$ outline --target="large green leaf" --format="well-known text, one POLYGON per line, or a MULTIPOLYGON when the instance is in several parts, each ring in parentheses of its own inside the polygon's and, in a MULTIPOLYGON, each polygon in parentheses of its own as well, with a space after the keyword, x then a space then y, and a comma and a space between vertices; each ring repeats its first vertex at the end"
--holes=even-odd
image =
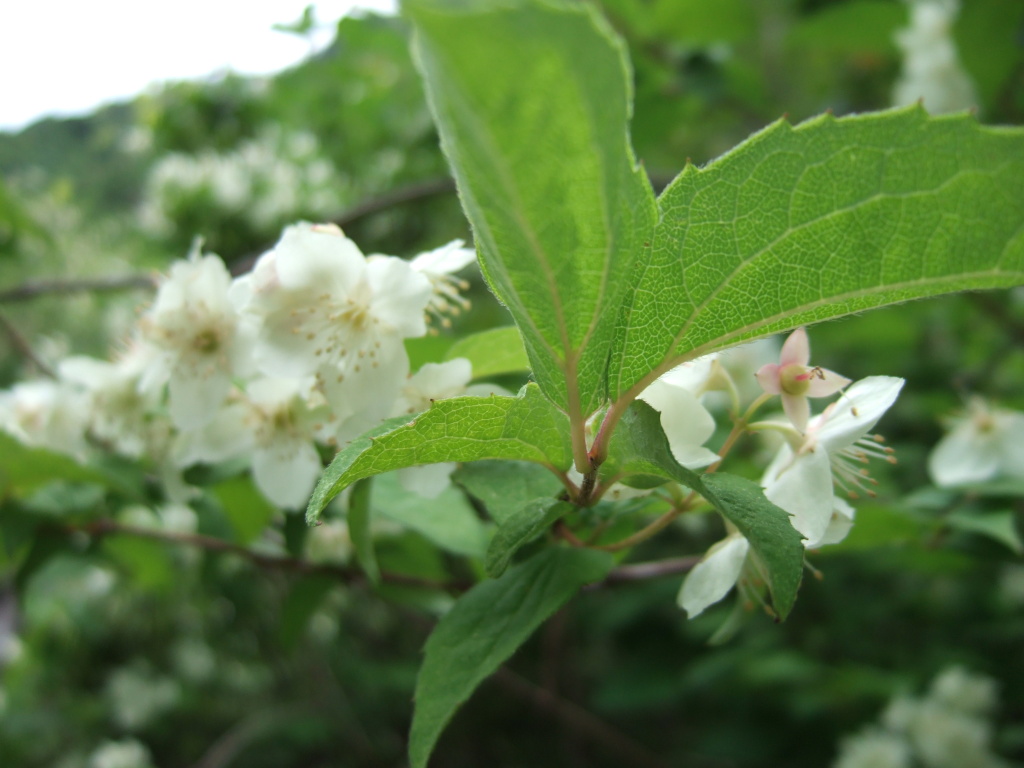
POLYGON ((635 162, 626 130, 631 110, 630 72, 623 45, 589 4, 556 0, 407 0, 402 7, 415 25, 415 51, 445 151, 452 166, 488 282, 518 324, 537 380, 546 395, 571 413, 590 414, 604 400, 606 362, 613 338, 617 311, 628 285, 623 276, 630 274, 656 218, 656 203, 647 177, 635 162))
POLYGON ((1024 282, 1024 129, 980 127, 969 115, 930 118, 919 106, 838 120, 827 114, 795 127, 783 121, 771 125, 704 169, 688 166, 659 199, 662 217, 645 260, 633 273, 631 293, 625 304, 609 370, 609 388, 614 397, 643 385, 654 370, 749 339, 866 309, 952 291, 1010 286, 1024 282))
POLYGON ((353 441, 335 457, 320 479, 307 508, 307 521, 312 524, 329 501, 346 487, 357 480, 392 470, 431 463, 472 461, 493 458, 526 460, 565 470, 571 463, 567 421, 565 415, 550 403, 534 384, 525 386, 518 397, 464 397, 439 400, 428 410, 416 416, 391 419, 353 441))
POLYGON ((752 481, 726 473, 699 474, 681 466, 675 460, 661 426, 659 413, 639 399, 630 405, 611 441, 607 465, 609 477, 627 476, 633 474, 660 476, 674 480, 698 492, 747 538, 755 555, 760 559, 776 613, 784 620, 794 604, 803 573, 804 548, 801 535, 791 526, 789 514, 766 499, 762 489, 752 481))
POLYGON ((426 644, 424 662, 418 677, 415 695, 416 706, 410 736, 409 754, 412 768, 423 768, 440 734, 455 711, 470 695, 476 687, 515 651, 535 630, 582 586, 603 578, 614 564, 610 554, 591 550, 556 548, 543 551, 531 559, 508 570, 501 578, 480 583, 460 598, 439 623, 426 644))

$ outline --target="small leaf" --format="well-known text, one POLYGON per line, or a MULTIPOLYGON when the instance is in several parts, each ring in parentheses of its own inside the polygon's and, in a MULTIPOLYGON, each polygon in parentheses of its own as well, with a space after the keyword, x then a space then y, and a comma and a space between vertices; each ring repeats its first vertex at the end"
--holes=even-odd
POLYGON ((630 274, 656 220, 656 205, 650 182, 634 158, 627 134, 632 106, 631 75, 624 45, 590 4, 547 0, 405 0, 403 10, 415 26, 414 51, 445 152, 456 179, 462 204, 472 225, 484 275, 495 294, 507 306, 521 332, 538 384, 547 396, 568 412, 592 413, 605 397, 605 370, 617 316, 630 274))
POLYGON ((571 504, 553 499, 540 499, 529 503, 516 513, 510 516, 496 531, 487 550, 485 562, 485 569, 489 576, 496 578, 502 574, 508 566, 516 552, 523 546, 540 536, 558 520, 574 508, 571 504))
POLYGON ((787 617, 795 601, 803 573, 804 550, 801 536, 791 525, 788 513, 768 501, 759 485, 747 479, 723 473, 701 475, 702 485, 701 494, 719 510, 748 540, 754 553, 760 558, 772 597, 772 604, 780 620, 787 617))
POLYGON ((276 507, 267 500, 256 488, 250 476, 240 475, 218 483, 210 489, 212 494, 220 504, 235 534, 233 540, 246 546, 261 535, 277 512, 276 507))
POLYGON ((399 417, 387 420, 373 430, 354 440, 338 454, 324 473, 314 491, 307 510, 307 523, 315 523, 326 504, 346 487, 358 479, 405 467, 442 462, 461 462, 495 458, 528 460, 563 470, 571 463, 566 417, 539 390, 534 383, 523 388, 518 397, 462 397, 436 401, 429 410, 414 417, 399 417))
POLYGON ((749 542, 754 553, 762 563, 776 613, 784 620, 793 606, 803 573, 804 550, 801 535, 792 527, 788 513, 768 501, 759 485, 746 479, 723 473, 699 474, 681 466, 675 461, 661 426, 659 413, 643 401, 634 401, 623 417, 610 443, 607 465, 609 475, 627 474, 655 475, 675 480, 698 492, 738 529, 749 542))
POLYGON ((505 524, 509 519, 530 502, 552 498, 566 489, 555 475, 541 465, 520 461, 481 461, 463 465, 452 478, 483 504, 491 518, 499 525, 505 524))
POLYGON ((418 677, 415 696, 416 703, 410 737, 409 754, 412 768, 424 768, 440 734, 456 710, 471 694, 479 684, 513 654, 520 645, 582 586, 604 578, 614 563, 610 554, 591 550, 558 548, 545 550, 529 560, 510 569, 499 579, 482 582, 461 597, 439 623, 426 643, 424 662, 418 677))
POLYGON ((469 360, 472 366, 472 374, 474 379, 484 378, 504 374, 528 371, 530 367, 520 333, 514 325, 486 330, 463 338, 453 344, 446 353, 445 361, 461 357, 469 360))
POLYGON ((346 520, 355 556, 370 582, 375 585, 380 584, 380 572, 376 557, 371 529, 371 498, 373 494, 373 478, 365 478, 354 483, 349 499, 346 520))
POLYGON ((997 512, 976 514, 961 513, 950 515, 946 521, 952 528, 985 536, 1004 545, 1017 555, 1024 555, 1024 544, 1016 527, 1015 516, 1012 511, 1001 511, 997 512))
POLYGON ((779 120, 701 170, 689 165, 658 198, 662 216, 644 260, 636 266, 609 366, 609 389, 613 397, 639 390, 653 376, 677 363, 752 339, 868 309, 949 292, 1014 286, 1024 282, 1024 129, 982 127, 969 115, 930 117, 919 106, 836 119, 826 114, 795 127, 779 120))

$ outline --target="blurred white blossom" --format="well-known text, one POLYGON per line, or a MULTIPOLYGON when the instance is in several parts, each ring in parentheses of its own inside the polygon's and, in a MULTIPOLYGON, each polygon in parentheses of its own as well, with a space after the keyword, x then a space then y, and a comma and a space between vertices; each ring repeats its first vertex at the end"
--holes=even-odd
POLYGON ((341 176, 323 155, 314 136, 306 132, 290 132, 271 127, 228 152, 205 150, 197 154, 172 153, 165 156, 155 165, 148 178, 140 218, 145 227, 154 233, 165 234, 173 230, 177 215, 194 207, 212 208, 225 218, 239 217, 261 230, 270 230, 298 217, 327 217, 336 213, 343 204, 341 176))
POLYGON ((921 100, 927 110, 935 114, 947 113, 977 107, 978 100, 973 83, 960 63, 952 30, 959 8, 958 0, 908 0, 911 12, 910 26, 897 32, 896 41, 904 55, 903 69, 893 91, 893 104, 897 106, 909 105, 921 100))
POLYGON ((951 429, 930 454, 928 462, 929 473, 936 485, 949 486, 982 482, 999 477, 1024 477, 1024 413, 995 407, 979 397, 973 397, 968 403, 966 415, 951 420, 951 429))
POLYGON ((105 741, 88 757, 87 768, 149 768, 153 765, 150 752, 146 746, 134 738, 127 738, 116 741, 105 741))
POLYGON ((141 337, 157 350, 139 385, 144 391, 167 384, 170 416, 177 427, 185 429, 197 428, 212 418, 228 393, 233 377, 247 374, 252 366, 252 330, 227 298, 232 279, 220 258, 213 255, 202 256, 197 246, 186 260, 176 262, 159 289, 153 305, 140 321, 141 337))
POLYGON ((993 679, 954 666, 946 669, 935 679, 925 696, 914 697, 903 694, 894 697, 881 716, 879 723, 843 740, 834 768, 908 768, 919 766, 926 768, 1004 768, 1008 765, 992 750, 993 726, 989 719, 996 704, 996 685, 993 679))

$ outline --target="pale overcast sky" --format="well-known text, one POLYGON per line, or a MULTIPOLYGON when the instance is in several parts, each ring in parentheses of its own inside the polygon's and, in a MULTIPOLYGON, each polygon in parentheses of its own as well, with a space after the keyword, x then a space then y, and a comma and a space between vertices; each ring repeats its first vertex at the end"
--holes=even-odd
POLYGON ((274 31, 272 24, 298 21, 306 5, 315 4, 317 20, 327 28, 315 39, 314 47, 321 47, 330 41, 334 23, 354 5, 394 12, 398 0, 247 0, 3 0, 0 10, 0 130, 16 130, 43 116, 85 114, 99 105, 134 97, 156 81, 200 78, 227 69, 246 74, 271 73, 297 62, 312 52, 309 42, 296 36, 274 31))

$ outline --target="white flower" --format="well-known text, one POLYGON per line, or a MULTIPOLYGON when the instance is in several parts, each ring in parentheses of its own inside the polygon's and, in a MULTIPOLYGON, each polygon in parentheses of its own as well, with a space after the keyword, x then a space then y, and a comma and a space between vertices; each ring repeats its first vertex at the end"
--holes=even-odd
POLYGON ((70 357, 60 363, 59 372, 62 379, 79 386, 85 394, 87 405, 90 432, 122 454, 136 459, 142 456, 153 446, 154 421, 162 418, 157 415, 160 394, 158 390, 140 391, 140 380, 153 359, 145 345, 135 345, 126 356, 114 363, 83 356, 70 357))
POLYGON ((778 364, 770 363, 761 367, 755 375, 764 391, 772 395, 780 395, 785 413, 797 430, 803 433, 806 429, 810 415, 809 397, 826 397, 834 394, 850 383, 848 379, 824 368, 809 366, 810 352, 808 335, 803 328, 797 328, 783 344, 778 364))
POLYGON ((704 558, 687 576, 683 583, 677 599, 678 604, 686 611, 689 618, 693 618, 701 613, 709 606, 722 600, 739 580, 749 549, 749 543, 740 533, 733 533, 715 544, 709 549, 704 558))
POLYGON ((11 434, 24 444, 35 447, 40 447, 81 458, 85 456, 87 445, 85 438, 87 412, 82 395, 63 381, 37 380, 17 384, 9 390, 0 392, 0 429, 11 434))
POLYGON ((128 738, 118 741, 105 741, 91 754, 87 764, 87 768, 150 768, 152 761, 149 750, 145 745, 133 738, 128 738))
POLYGON ((982 399, 975 397, 968 402, 968 415, 954 421, 952 430, 937 445, 929 457, 928 464, 929 473, 938 486, 951 486, 982 482, 1001 476, 1024 477, 1024 413, 992 407, 982 399))
POLYGON ((455 278, 454 274, 476 260, 475 249, 465 248, 462 240, 453 240, 440 248, 420 254, 412 259, 409 263, 412 269, 425 275, 431 282, 433 293, 428 308, 429 313, 439 320, 445 328, 451 324, 445 315, 457 315, 462 311, 469 308, 469 302, 459 294, 459 290, 465 290, 470 286, 465 281, 455 278))
POLYGON ((145 390, 168 383, 170 417, 177 427, 188 430, 199 427, 213 416, 228 393, 233 376, 247 374, 251 356, 251 334, 227 297, 232 278, 218 256, 200 256, 197 247, 188 259, 174 264, 167 279, 161 285, 153 305, 140 322, 142 337, 160 351, 140 385, 145 390))
POLYGON ((175 447, 177 460, 181 466, 199 462, 218 462, 241 456, 250 457, 254 483, 270 501, 283 508, 298 508, 305 504, 323 468, 315 439, 329 413, 325 407, 312 405, 307 399, 308 383, 297 379, 276 379, 267 378, 249 382, 245 394, 239 394, 201 429, 180 434, 175 447))
POLYGON ((894 88, 893 101, 895 106, 910 105, 920 100, 931 113, 945 113, 968 109, 977 105, 977 96, 972 81, 959 62, 952 28, 960 4, 955 0, 918 0, 911 3, 911 26, 896 33, 896 42, 903 52, 905 59, 902 73, 894 88))
POLYGON ((838 757, 832 768, 910 768, 914 765, 910 745, 904 737, 876 728, 870 728, 843 740, 838 757))
POLYGON ((296 376, 316 375, 344 430, 338 437, 353 436, 375 424, 389 412, 409 369, 403 339, 426 334, 424 313, 431 296, 430 282, 399 258, 383 257, 367 261, 354 243, 336 227, 301 224, 287 228, 275 248, 261 257, 251 275, 236 282, 234 299, 258 321, 257 361, 264 374, 296 376))
POLYGON ((836 497, 833 488, 834 483, 852 495, 869 480, 863 467, 871 456, 892 460, 891 450, 883 447, 868 434, 883 414, 895 402, 904 381, 894 377, 874 376, 858 381, 848 388, 842 397, 809 423, 806 435, 796 441, 796 448, 786 443, 766 471, 762 481, 767 499, 790 514, 793 527, 804 536, 807 548, 840 541, 852 523, 853 511, 845 501, 836 497))
POLYGON ((719 459, 718 455, 702 446, 715 432, 715 420, 699 399, 713 371, 714 357, 708 356, 676 367, 648 386, 638 397, 661 413, 661 424, 669 443, 673 456, 680 465, 690 469, 696 469, 710 465, 719 459))

